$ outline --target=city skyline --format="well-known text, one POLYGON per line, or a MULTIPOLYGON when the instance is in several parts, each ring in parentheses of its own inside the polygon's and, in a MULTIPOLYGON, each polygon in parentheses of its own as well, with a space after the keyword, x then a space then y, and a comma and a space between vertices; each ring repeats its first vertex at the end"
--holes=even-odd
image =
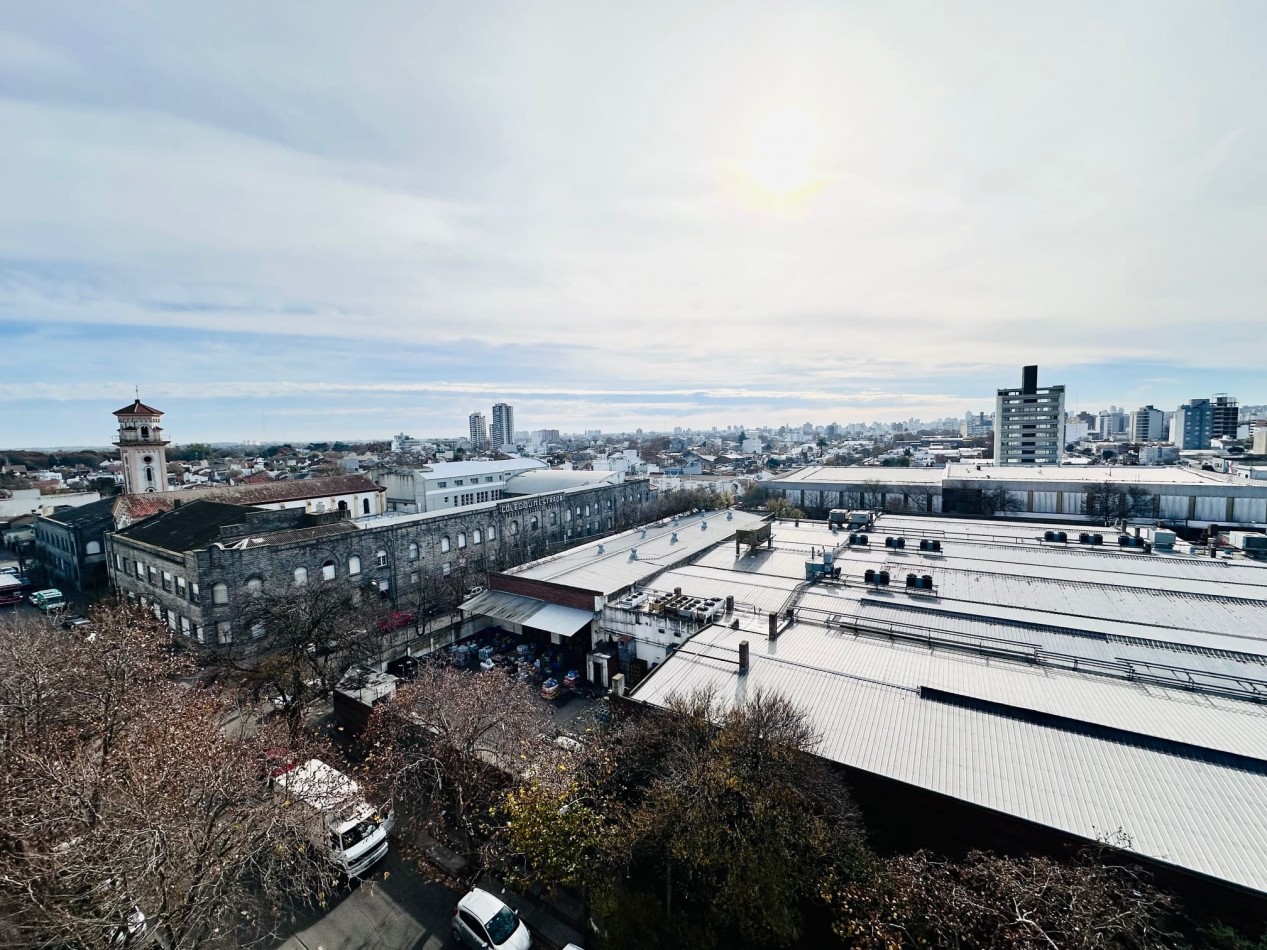
POLYGON ((1198 8, 1077 5, 1022 12, 999 2, 908 11, 811 3, 735 17, 729 5, 592 5, 540 14, 512 4, 428 10, 403 4, 366 19, 359 10, 234 7, 83 8, 54 2, 12 11, 0 36, 0 110, 11 144, 0 157, 8 202, 0 226, 0 328, 8 345, 0 396, 8 444, 79 443, 104 439, 98 410, 141 389, 206 439, 319 438, 326 432, 460 431, 471 406, 509 400, 526 424, 576 429, 669 428, 740 416, 760 425, 827 416, 896 420, 984 410, 1021 365, 1036 362, 1068 388, 1070 409, 1178 403, 1221 390, 1253 402, 1266 292, 1258 273, 1267 236, 1267 174, 1256 159, 1267 139, 1257 42, 1267 21, 1262 5, 1229 4, 1217 18, 1198 8))

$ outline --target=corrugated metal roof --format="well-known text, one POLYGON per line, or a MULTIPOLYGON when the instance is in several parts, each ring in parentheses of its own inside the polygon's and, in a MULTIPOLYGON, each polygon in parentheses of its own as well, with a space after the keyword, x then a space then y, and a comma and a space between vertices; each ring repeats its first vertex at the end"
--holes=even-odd
POLYGON ((866 569, 888 568, 894 585, 903 586, 907 572, 932 575, 940 601, 966 602, 978 610, 981 605, 1004 605, 1071 617, 1075 626, 1082 618, 1116 620, 1152 626, 1243 636, 1247 634, 1267 635, 1267 598, 1261 598, 1262 588, 1245 586, 1232 591, 1212 583, 1160 577, 1151 584, 1142 583, 1137 575, 1124 577, 1109 571, 1078 571, 1025 565, 1031 569, 1019 570, 1002 559, 987 568, 963 559, 925 557, 914 551, 896 552, 873 546, 869 550, 852 549, 837 559, 847 580, 860 581, 866 569))
POLYGON ((595 618, 591 612, 550 603, 537 599, 499 591, 485 591, 464 602, 459 608, 469 616, 486 616, 505 623, 516 624, 567 636, 572 635, 595 618))
POLYGON ((698 566, 687 566, 666 572, 648 582, 648 588, 667 593, 678 587, 687 595, 703 598, 734 596, 737 607, 742 610, 746 608, 763 613, 780 609, 798 585, 796 580, 777 577, 735 577, 731 572, 698 566))
POLYGON ((542 630, 564 636, 572 636, 595 618, 592 612, 556 604, 546 604, 543 608, 533 615, 528 625, 535 629, 542 630))
POLYGON ((735 531, 756 527, 764 522, 764 516, 738 511, 713 511, 681 517, 675 527, 670 521, 626 532, 580 546, 507 572, 512 575, 557 583, 610 595, 650 578, 667 568, 681 564, 722 541, 732 543, 735 531), (636 548, 637 558, 632 560, 630 555, 636 548))
POLYGON ((1120 827, 1132 837, 1134 850, 1157 860, 1259 890, 1267 890, 1267 774, 1219 759, 1219 748, 1260 755, 1267 740, 1267 722, 1257 706, 1155 692, 1092 677, 999 669, 999 665, 939 655, 924 659, 918 653, 832 635, 822 629, 797 626, 771 644, 744 632, 710 626, 671 655, 634 693, 638 699, 662 706, 672 693, 713 685, 721 698, 738 701, 758 688, 781 691, 800 705, 823 740, 819 752, 834 761, 1093 840, 1120 827), (1213 751, 1208 755, 1132 742, 923 698, 918 690, 931 680, 1000 702, 1015 702, 1041 710, 1050 707, 1091 722, 1130 723, 1133 728, 1172 741, 1190 741, 1213 751), (750 674, 737 676, 737 642, 747 638, 753 645, 750 674))

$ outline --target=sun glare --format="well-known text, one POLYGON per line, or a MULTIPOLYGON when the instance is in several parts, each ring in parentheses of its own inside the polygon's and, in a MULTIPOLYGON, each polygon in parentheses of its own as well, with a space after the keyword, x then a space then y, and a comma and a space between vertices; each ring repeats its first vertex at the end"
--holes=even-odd
POLYGON ((789 196, 813 186, 819 179, 814 166, 817 138, 815 126, 804 113, 788 110, 771 115, 758 125, 753 136, 750 150, 742 169, 751 183, 771 197, 789 196))

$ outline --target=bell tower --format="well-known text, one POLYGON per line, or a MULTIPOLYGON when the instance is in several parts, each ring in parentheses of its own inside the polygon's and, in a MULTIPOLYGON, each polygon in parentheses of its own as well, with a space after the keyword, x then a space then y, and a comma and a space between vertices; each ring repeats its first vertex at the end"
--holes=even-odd
POLYGON ((163 439, 160 424, 162 412, 144 404, 137 398, 134 403, 113 413, 118 420, 118 437, 114 444, 118 446, 124 470, 124 492, 129 494, 168 491, 165 447, 170 443, 163 439))

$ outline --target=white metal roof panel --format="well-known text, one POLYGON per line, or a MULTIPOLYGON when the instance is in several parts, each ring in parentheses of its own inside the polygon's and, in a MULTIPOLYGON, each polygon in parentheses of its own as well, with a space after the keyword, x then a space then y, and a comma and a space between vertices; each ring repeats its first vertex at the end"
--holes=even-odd
MULTIPOLYGON (((636 698, 662 706, 671 693, 712 685, 722 698, 737 700, 759 688, 781 691, 800 705, 823 740, 819 752, 838 762, 1093 840, 1119 827, 1132 837, 1134 850, 1155 859, 1258 890, 1267 890, 1267 775, 1202 758, 1185 756, 921 698, 917 689, 789 661, 796 652, 786 634, 771 646, 755 641, 749 675, 737 676, 737 641, 753 635, 716 627, 704 631, 669 657, 635 692, 636 698)), ((1173 700, 1154 700, 1156 709, 1173 700)))
POLYGON ((572 636, 595 618, 591 612, 556 604, 546 604, 532 616, 527 624, 533 628, 564 636, 572 636))
POLYGON ((714 511, 681 517, 675 526, 671 520, 601 539, 508 571, 512 575, 551 582, 610 595, 652 577, 667 568, 675 566, 724 541, 732 543, 735 531, 757 527, 765 521, 764 516, 738 511, 714 511), (630 559, 635 549, 638 558, 630 559))

